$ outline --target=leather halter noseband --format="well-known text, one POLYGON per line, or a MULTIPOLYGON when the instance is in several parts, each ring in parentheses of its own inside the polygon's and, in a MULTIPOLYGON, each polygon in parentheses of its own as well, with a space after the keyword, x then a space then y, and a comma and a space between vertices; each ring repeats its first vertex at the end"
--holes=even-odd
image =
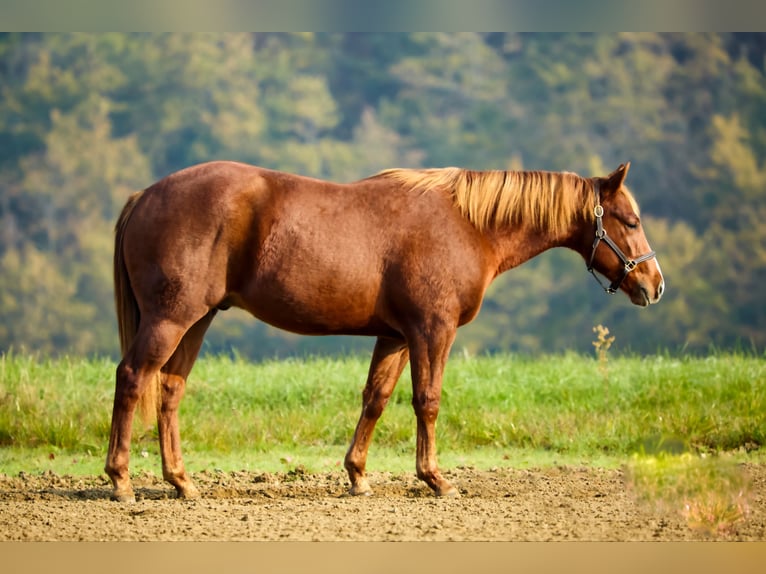
POLYGON ((616 293, 622 283, 629 273, 635 269, 638 264, 651 259, 655 257, 655 252, 651 251, 634 259, 629 259, 609 236, 604 228, 602 219, 604 214, 604 210, 600 203, 600 192, 598 180, 594 180, 595 204, 594 213, 596 221, 596 226, 595 237, 590 258, 588 262, 587 269, 593 276, 606 293, 611 294, 616 293), (607 286, 601 281, 595 271, 593 265, 597 248, 601 241, 604 241, 614 252, 623 264, 622 274, 607 286))

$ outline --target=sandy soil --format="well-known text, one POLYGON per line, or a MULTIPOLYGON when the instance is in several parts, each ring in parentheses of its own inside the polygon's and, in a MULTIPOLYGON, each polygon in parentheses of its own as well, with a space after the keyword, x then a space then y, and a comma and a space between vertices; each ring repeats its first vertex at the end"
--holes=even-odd
POLYGON ((746 470, 753 480, 748 515, 729 532, 710 534, 690 527, 677 509, 660 509, 635 500, 621 470, 564 467, 532 470, 504 469, 481 471, 464 467, 444 472, 463 494, 458 499, 438 499, 412 475, 371 474, 375 495, 368 497, 346 497, 347 479, 343 473, 309 474, 298 471, 283 474, 205 472, 193 475, 203 497, 195 501, 175 500, 174 490, 151 473, 134 477, 138 501, 130 505, 109 501, 110 487, 105 477, 64 477, 49 472, 39 475, 0 476, 0 540, 31 541, 145 541, 188 540, 410 541, 417 540, 503 541, 589 540, 594 541, 766 540, 766 465, 748 465, 746 470))

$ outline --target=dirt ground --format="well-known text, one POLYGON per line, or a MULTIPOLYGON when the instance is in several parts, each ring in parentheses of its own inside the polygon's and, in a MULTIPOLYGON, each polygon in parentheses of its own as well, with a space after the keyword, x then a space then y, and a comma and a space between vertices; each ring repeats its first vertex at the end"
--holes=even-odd
POLYGON ((110 487, 105 477, 70 477, 48 472, 41 474, 0 475, 0 540, 5 541, 240 541, 561 541, 565 540, 608 541, 766 540, 766 465, 746 465, 752 481, 748 516, 729 532, 712 534, 690 527, 677 509, 661 508, 636 501, 621 470, 565 467, 525 470, 505 468, 485 471, 468 468, 452 469, 444 473, 463 493, 457 499, 438 499, 411 474, 372 473, 373 497, 346 497, 347 481, 345 473, 307 474, 298 470, 285 474, 204 472, 193 475, 203 497, 194 501, 176 500, 173 489, 151 473, 133 477, 138 499, 134 505, 109 501, 110 487))

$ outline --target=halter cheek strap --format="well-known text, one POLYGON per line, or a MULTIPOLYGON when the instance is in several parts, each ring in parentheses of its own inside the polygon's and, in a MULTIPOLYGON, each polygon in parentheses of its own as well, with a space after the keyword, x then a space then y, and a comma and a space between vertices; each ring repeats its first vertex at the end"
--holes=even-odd
POLYGON ((606 293, 611 294, 615 294, 629 273, 635 269, 638 264, 651 259, 655 257, 655 252, 651 251, 634 259, 629 259, 609 236, 603 226, 603 219, 604 211, 603 207, 600 203, 600 195, 599 182, 594 180, 595 203, 594 214, 596 221, 596 226, 595 237, 590 258, 587 265, 587 269, 593 276, 606 293), (593 266, 598 245, 602 241, 607 244, 614 252, 623 264, 623 269, 621 275, 606 286, 597 275, 593 266))

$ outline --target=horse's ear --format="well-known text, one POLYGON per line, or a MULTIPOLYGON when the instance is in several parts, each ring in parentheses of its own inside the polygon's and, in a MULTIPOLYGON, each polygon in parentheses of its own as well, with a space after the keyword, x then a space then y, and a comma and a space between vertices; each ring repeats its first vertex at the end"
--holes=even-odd
POLYGON ((626 177, 630 167, 630 162, 621 165, 604 179, 603 187, 607 190, 612 191, 618 190, 622 185, 626 177))

